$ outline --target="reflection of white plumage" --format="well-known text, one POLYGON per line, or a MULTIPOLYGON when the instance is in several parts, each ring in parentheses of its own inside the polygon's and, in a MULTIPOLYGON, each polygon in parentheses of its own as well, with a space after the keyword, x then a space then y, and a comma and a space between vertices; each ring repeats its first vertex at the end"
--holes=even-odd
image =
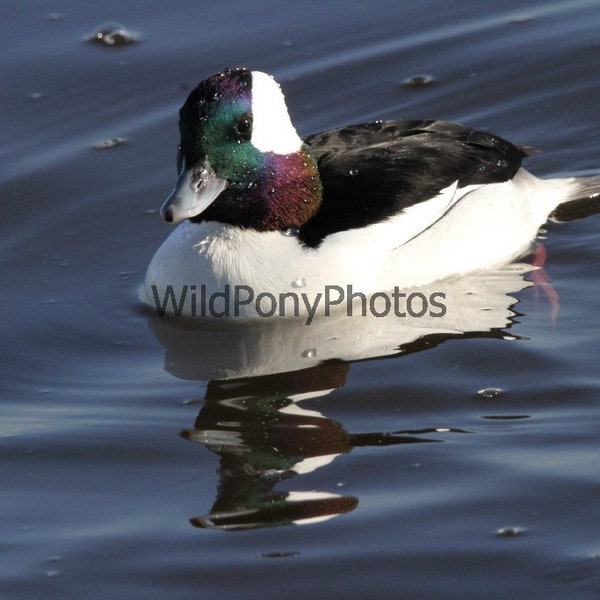
POLYGON ((215 327, 207 328, 206 321, 199 321, 196 328, 193 320, 155 317, 150 323, 154 334, 166 350, 165 369, 179 378, 196 380, 225 379, 294 371, 311 367, 332 359, 351 361, 391 355, 418 347, 421 340, 444 339, 464 335, 510 337, 503 330, 511 325, 514 314, 511 307, 517 300, 509 296, 533 284, 523 280, 523 275, 531 267, 522 263, 490 270, 483 278, 480 274, 469 275, 439 284, 418 288, 425 297, 443 290, 444 316, 431 316, 429 312, 419 316, 396 317, 392 312, 385 317, 376 317, 368 311, 364 317, 357 311, 353 317, 347 317, 345 309, 333 312, 327 317, 317 317, 307 326, 304 319, 267 318, 258 323, 235 327, 222 327, 227 321, 220 319, 211 320, 215 327))

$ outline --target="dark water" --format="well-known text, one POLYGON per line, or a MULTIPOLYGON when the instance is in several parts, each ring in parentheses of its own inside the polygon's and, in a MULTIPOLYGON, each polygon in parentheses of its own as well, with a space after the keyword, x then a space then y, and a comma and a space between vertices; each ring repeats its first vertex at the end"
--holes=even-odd
POLYGON ((458 3, 446 1, 355 3, 181 2, 4 2, 1 12, 2 110, 0 260, 2 275, 0 446, 1 482, 0 597, 5 598, 505 598, 591 598, 600 595, 600 350, 599 217, 547 227, 542 237, 548 256, 544 272, 559 297, 559 308, 547 287, 510 268, 468 280, 447 291, 453 299, 443 332, 422 321, 348 319, 304 328, 277 322, 230 331, 185 328, 141 311, 135 292, 151 256, 170 230, 156 212, 175 178, 176 111, 193 84, 222 68, 242 64, 274 74, 284 86, 293 118, 302 133, 381 118, 444 118, 483 128, 545 150, 529 161, 530 169, 541 176, 600 174, 598 97, 600 90, 600 3, 591 1, 458 3), (84 39, 105 21, 117 21, 136 32, 137 43, 107 47, 84 39), (413 77, 432 79, 429 85, 405 85, 413 77))

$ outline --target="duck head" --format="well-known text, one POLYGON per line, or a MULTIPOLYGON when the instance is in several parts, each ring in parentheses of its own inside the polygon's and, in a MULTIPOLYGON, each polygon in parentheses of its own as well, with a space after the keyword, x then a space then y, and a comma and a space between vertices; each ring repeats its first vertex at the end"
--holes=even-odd
POLYGON ((189 219, 195 222, 216 221, 267 231, 301 227, 316 213, 321 202, 322 189, 315 160, 294 129, 280 88, 273 78, 263 73, 242 68, 226 70, 203 81, 191 92, 179 113, 180 143, 177 160, 178 181, 162 207, 161 213, 167 222, 176 223, 189 219))

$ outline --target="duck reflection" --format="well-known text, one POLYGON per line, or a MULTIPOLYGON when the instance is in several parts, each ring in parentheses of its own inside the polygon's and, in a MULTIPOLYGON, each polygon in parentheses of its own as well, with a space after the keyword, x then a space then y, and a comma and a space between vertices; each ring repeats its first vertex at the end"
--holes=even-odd
MULTIPOLYGON (((150 319, 151 330, 165 348, 165 369, 177 377, 190 380, 209 381, 202 407, 193 427, 181 431, 182 438, 204 445, 221 457, 216 499, 209 513, 190 519, 194 527, 235 530, 318 522, 357 508, 358 498, 341 493, 336 481, 321 491, 284 491, 277 486, 291 488, 293 479, 321 468, 357 447, 442 441, 439 431, 464 433, 458 429, 350 433, 339 423, 301 405, 303 401, 325 395, 342 386, 353 361, 400 354, 428 349, 449 338, 464 337, 489 337, 516 339, 508 332, 516 315, 514 293, 532 284, 522 277, 532 266, 512 265, 488 273, 443 283, 447 310, 442 318, 424 316, 417 319, 332 316, 317 319, 310 325, 291 319, 226 327, 162 317, 150 319)), ((434 293, 435 287, 423 293, 434 293)))
POLYGON ((410 291, 424 298, 443 297, 443 313, 431 311, 398 317, 393 312, 381 317, 372 313, 348 315, 342 310, 317 317, 308 326, 304 317, 274 317, 248 322, 219 319, 152 317, 149 322, 152 332, 165 349, 165 370, 180 379, 206 381, 298 371, 333 360, 351 362, 423 350, 443 340, 459 337, 484 337, 513 338, 504 331, 511 326, 517 314, 512 307, 517 303, 514 294, 534 284, 523 277, 534 269, 530 264, 520 263, 423 287, 410 291))
POLYGON ((420 435, 434 431, 350 434, 341 424, 315 411, 302 408, 297 400, 322 395, 343 384, 349 365, 345 363, 335 363, 296 372, 227 381, 211 381, 208 387, 206 401, 197 418, 193 429, 185 429, 180 434, 186 439, 203 444, 220 456, 219 481, 216 500, 209 514, 190 520, 196 527, 235 530, 279 525, 302 524, 318 522, 352 510, 358 505, 358 498, 321 491, 278 491, 273 488, 282 481, 311 472, 332 462, 337 457, 359 446, 378 446, 437 441, 420 435))

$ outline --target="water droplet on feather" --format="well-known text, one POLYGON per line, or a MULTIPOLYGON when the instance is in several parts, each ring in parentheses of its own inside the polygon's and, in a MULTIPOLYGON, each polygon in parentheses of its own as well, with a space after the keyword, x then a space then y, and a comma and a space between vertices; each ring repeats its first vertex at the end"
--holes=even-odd
POLYGON ((298 288, 305 287, 307 285, 305 277, 299 277, 291 283, 292 287, 298 288))

